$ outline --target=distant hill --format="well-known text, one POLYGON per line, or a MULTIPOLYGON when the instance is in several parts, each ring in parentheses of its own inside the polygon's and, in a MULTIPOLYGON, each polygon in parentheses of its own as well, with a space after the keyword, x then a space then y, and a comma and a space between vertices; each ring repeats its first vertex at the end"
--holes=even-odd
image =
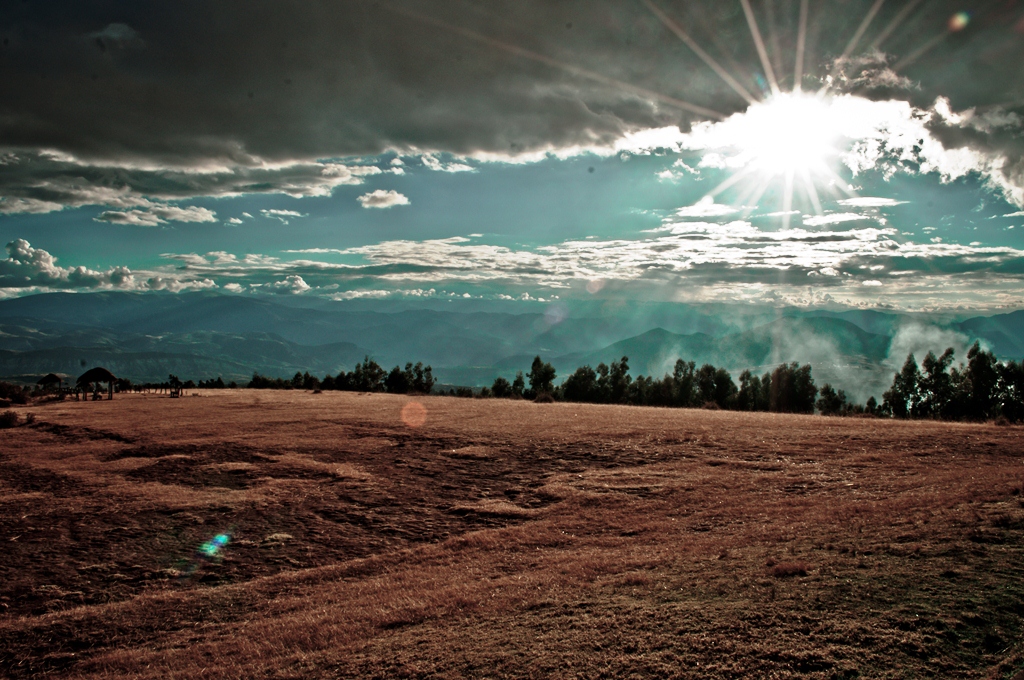
POLYGON ((565 370, 584 364, 594 366, 628 356, 633 372, 659 376, 671 371, 676 359, 692 360, 698 364, 709 363, 735 370, 746 368, 775 366, 779 363, 794 361, 830 364, 840 360, 846 363, 879 363, 886 357, 890 337, 870 333, 843 319, 823 317, 819 318, 792 318, 780 319, 748 331, 716 338, 703 333, 680 335, 658 328, 613 344, 594 352, 558 357, 556 365, 565 370))
POLYGON ((1024 310, 987 317, 978 317, 969 319, 959 323, 958 327, 970 336, 983 338, 988 341, 994 353, 1001 357, 1024 358, 1024 310))
POLYGON ((834 311, 742 306, 600 301, 560 301, 546 305, 472 301, 462 302, 426 301, 343 302, 291 296, 252 296, 205 292, 183 294, 106 292, 84 294, 54 293, 0 301, 0 375, 44 374, 51 371, 75 373, 83 360, 111 364, 107 367, 134 380, 163 380, 170 371, 185 378, 247 379, 254 370, 275 377, 308 370, 321 375, 349 369, 367 354, 386 367, 417 360, 432 365, 439 380, 454 384, 488 385, 497 376, 528 370, 534 355, 554 363, 561 377, 583 364, 594 366, 628 356, 632 374, 660 375, 670 371, 677 358, 723 366, 735 373, 748 367, 761 373, 784 361, 810 362, 820 383, 827 378, 866 392, 891 379, 891 366, 885 365, 893 338, 905 327, 922 326, 984 339, 1001 358, 1024 358, 1024 311, 962 320, 870 310, 834 311))
MULTIPOLYGON (((220 376, 227 380, 248 380, 254 371, 273 376, 288 376, 308 370, 319 375, 350 369, 369 352, 351 343, 335 343, 318 346, 303 346, 266 333, 230 334, 210 332, 156 336, 134 335, 126 336, 93 329, 29 340, 18 338, 12 344, 10 333, 0 337, 4 344, 21 345, 18 351, 5 348, 0 351, 0 375, 9 376, 59 372, 74 376, 95 365, 102 365, 117 375, 138 382, 164 381, 170 373, 195 380, 220 376)), ((10 331, 12 327, 0 326, 0 331, 10 331)))

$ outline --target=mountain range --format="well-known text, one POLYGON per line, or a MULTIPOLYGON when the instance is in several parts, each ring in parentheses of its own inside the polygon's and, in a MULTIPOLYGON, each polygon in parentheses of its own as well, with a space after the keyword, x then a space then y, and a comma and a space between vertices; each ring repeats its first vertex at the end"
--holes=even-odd
POLYGON ((534 355, 552 362, 562 377, 584 363, 594 366, 628 356, 632 374, 660 375, 671 371, 677 358, 724 366, 735 374, 746 368, 761 373, 784 361, 811 362, 819 383, 829 379, 855 396, 878 395, 909 350, 918 355, 954 346, 961 361, 968 345, 978 338, 1002 358, 1024 358, 1024 311, 959 319, 864 310, 840 311, 656 303, 574 302, 531 303, 346 301, 272 296, 244 296, 215 293, 151 294, 105 292, 85 294, 50 293, 0 301, 0 376, 25 378, 57 371, 73 376, 97 364, 136 382, 165 380, 169 373, 198 380, 222 375, 225 380, 246 380, 254 371, 274 377, 307 371, 319 375, 349 369, 366 355, 387 367, 409 361, 431 364, 441 383, 481 386, 528 368, 534 355))

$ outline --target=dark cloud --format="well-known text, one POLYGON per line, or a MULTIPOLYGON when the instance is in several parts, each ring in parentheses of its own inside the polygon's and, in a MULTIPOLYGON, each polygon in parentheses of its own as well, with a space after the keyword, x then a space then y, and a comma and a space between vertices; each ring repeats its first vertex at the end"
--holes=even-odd
MULTIPOLYGON (((6 83, 0 137, 11 147, 59 149, 82 157, 186 164, 211 161, 247 165, 259 159, 288 160, 372 154, 396 145, 465 153, 481 150, 503 152, 609 141, 625 130, 689 122, 691 114, 528 56, 526 52, 724 113, 740 110, 744 102, 640 3, 585 0, 558 3, 510 0, 501 2, 413 1, 286 4, 241 2, 115 3, 20 3, 6 12, 2 32, 12 39, 3 56, 6 83)), ((948 94, 956 107, 1023 98, 1024 74, 1007 72, 1011 55, 1022 56, 1021 41, 991 2, 940 2, 922 3, 880 47, 902 57, 945 29, 947 20, 955 11, 974 11, 975 21, 908 67, 907 76, 921 84, 922 95, 948 94), (1001 72, 979 88, 977 69, 990 68, 997 59, 1001 72), (937 59, 947 71, 930 71, 937 59)), ((663 3, 664 11, 689 28, 694 38, 748 90, 757 92, 761 68, 739 3, 663 3)), ((812 12, 807 71, 819 79, 838 45, 844 45, 872 3, 862 0, 822 5, 812 12)), ((754 3, 781 81, 791 81, 798 2, 754 3)), ((862 49, 892 21, 900 7, 890 2, 875 18, 861 42, 862 49)))
MULTIPOLYGON (((11 3, 0 18, 4 95, 0 100, 0 144, 17 162, 0 163, 0 211, 25 212, 96 203, 124 211, 110 192, 158 200, 264 191, 321 196, 340 183, 358 183, 358 176, 328 178, 320 161, 376 154, 388 149, 505 154, 612 143, 626 132, 669 125, 691 126, 694 107, 728 114, 744 109, 746 102, 640 2, 599 0, 478 2, 451 0, 417 0, 287 3, 224 1, 74 3, 11 3)), ((805 71, 809 87, 836 71, 847 88, 875 97, 897 93, 922 107, 945 95, 955 110, 1024 101, 1024 40, 1012 29, 1023 10, 1014 2, 934 0, 903 13, 904 4, 887 2, 837 69, 834 61, 872 5, 871 0, 850 0, 839 3, 812 3, 805 71), (970 11, 970 24, 955 33, 948 29, 950 15, 970 11)), ((764 92, 767 83, 739 2, 661 2, 657 4, 750 93, 764 92)), ((753 2, 782 89, 792 88, 799 0, 753 2)))

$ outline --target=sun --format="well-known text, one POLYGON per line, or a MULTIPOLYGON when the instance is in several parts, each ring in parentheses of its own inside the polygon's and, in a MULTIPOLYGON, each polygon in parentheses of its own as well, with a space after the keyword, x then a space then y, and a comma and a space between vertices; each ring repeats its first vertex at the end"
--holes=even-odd
POLYGON ((776 94, 763 102, 755 103, 737 118, 730 135, 739 153, 735 160, 741 167, 774 177, 787 174, 808 175, 825 175, 830 161, 838 155, 836 144, 839 137, 826 101, 822 97, 794 92, 776 94))
POLYGON ((771 185, 783 184, 781 214, 784 226, 788 226, 793 209, 794 194, 802 195, 817 215, 822 213, 818 190, 850 194, 851 189, 834 169, 841 159, 850 129, 850 107, 836 106, 837 102, 827 91, 812 93, 793 91, 774 93, 763 100, 752 102, 746 109, 723 120, 698 124, 692 129, 692 148, 706 152, 701 164, 732 170, 730 176, 705 196, 712 200, 728 189, 737 188, 736 204, 753 211, 771 185))

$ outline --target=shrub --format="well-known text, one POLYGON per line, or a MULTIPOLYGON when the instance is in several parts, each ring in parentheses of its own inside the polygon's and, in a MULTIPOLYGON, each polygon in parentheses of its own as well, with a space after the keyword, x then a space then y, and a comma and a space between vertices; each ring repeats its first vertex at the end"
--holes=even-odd
POLYGON ((0 399, 8 400, 12 404, 27 404, 29 395, 27 390, 20 386, 11 383, 0 381, 0 399))
POLYGON ((548 392, 541 392, 535 397, 534 402, 537 403, 554 403, 555 400, 552 394, 548 392))
POLYGON ((19 423, 19 418, 16 412, 12 410, 7 410, 0 414, 0 429, 6 429, 16 427, 19 423))

